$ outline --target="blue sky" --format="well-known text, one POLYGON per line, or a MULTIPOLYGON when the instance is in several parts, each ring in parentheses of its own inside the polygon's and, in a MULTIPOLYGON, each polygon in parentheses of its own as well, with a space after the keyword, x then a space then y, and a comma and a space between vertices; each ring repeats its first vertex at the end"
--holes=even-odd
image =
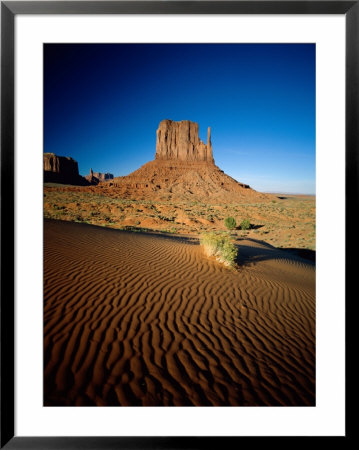
POLYGON ((201 139, 206 142, 208 125, 210 126, 214 158, 217 165, 229 175, 259 191, 315 194, 315 44, 44 44, 44 151, 71 157, 78 161, 80 173, 85 176, 91 170, 112 173, 116 176, 128 174, 155 157, 156 128, 162 119, 195 121, 199 123, 201 139))

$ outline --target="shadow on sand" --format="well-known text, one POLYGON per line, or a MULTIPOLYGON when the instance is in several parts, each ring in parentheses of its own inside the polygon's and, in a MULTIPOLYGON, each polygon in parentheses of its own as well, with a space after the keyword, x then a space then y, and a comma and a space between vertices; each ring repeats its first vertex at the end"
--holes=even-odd
POLYGON ((150 229, 140 227, 132 226, 125 227, 121 229, 113 228, 106 226, 96 225, 87 223, 68 221, 56 219, 52 219, 44 218, 44 223, 49 223, 53 222, 61 223, 65 227, 81 227, 85 230, 89 228, 93 228, 101 231, 113 233, 132 234, 130 235, 136 234, 144 236, 151 236, 174 241, 179 242, 185 243, 191 245, 199 245, 199 239, 194 237, 180 235, 176 235, 172 233, 164 231, 154 231, 150 229))
MULTIPOLYGON (((235 243, 238 245, 238 256, 235 262, 240 266, 267 260, 278 259, 295 261, 304 263, 315 266, 315 251, 307 249, 289 248, 277 248, 263 241, 251 238, 238 238, 235 243), (253 247, 250 243, 254 243, 253 247)), ((133 234, 133 233, 144 236, 151 236, 163 239, 184 243, 190 245, 200 245, 198 237, 194 237, 179 235, 175 235, 164 232, 152 231, 144 228, 136 227, 128 227, 128 229, 117 229, 96 225, 49 219, 44 219, 44 223, 61 222, 63 227, 82 227, 84 231, 89 228, 94 228, 109 233, 133 234)))
MULTIPOLYGON (((256 230, 261 228, 265 226, 263 225, 258 225, 250 224, 248 228, 248 230, 256 230)), ((241 230, 241 226, 240 225, 235 228, 237 230, 241 230)))
POLYGON ((259 240, 246 238, 236 240, 238 248, 238 254, 236 263, 241 266, 268 260, 278 259, 289 260, 315 266, 315 251, 307 249, 287 248, 277 248, 269 244, 259 240), (252 242, 254 246, 245 244, 244 242, 252 242), (260 244, 259 248, 256 244, 260 244))

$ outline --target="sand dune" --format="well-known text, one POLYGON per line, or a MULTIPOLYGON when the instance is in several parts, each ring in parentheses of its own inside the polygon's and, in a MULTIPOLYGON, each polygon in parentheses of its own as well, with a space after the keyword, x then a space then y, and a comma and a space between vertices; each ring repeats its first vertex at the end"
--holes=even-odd
POLYGON ((237 271, 228 269, 206 256, 196 240, 119 231, 80 224, 45 220, 44 233, 44 405, 182 406, 315 405, 315 268, 312 263, 258 242, 239 241, 240 267, 237 271))

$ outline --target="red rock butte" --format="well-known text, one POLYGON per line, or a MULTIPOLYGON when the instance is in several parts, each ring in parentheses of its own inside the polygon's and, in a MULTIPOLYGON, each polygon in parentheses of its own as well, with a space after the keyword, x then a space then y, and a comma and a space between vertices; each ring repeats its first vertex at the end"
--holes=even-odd
POLYGON ((112 187, 120 197, 137 199, 146 198, 156 200, 172 200, 176 201, 191 200, 210 202, 227 203, 262 200, 268 199, 268 195, 257 192, 245 184, 237 181, 224 173, 214 162, 211 138, 211 129, 208 127, 207 144, 199 139, 199 127, 197 123, 186 120, 176 122, 168 119, 160 122, 157 132, 155 159, 147 163, 127 176, 117 177, 106 183, 108 187, 112 187))
POLYGON ((212 147, 210 135, 210 127, 208 127, 208 131, 207 144, 204 144, 199 138, 199 127, 197 123, 186 120, 178 122, 167 120, 163 120, 159 125, 157 132, 156 150, 155 159, 164 160, 193 161, 193 162, 202 161, 209 163, 214 163, 212 151, 212 147))
POLYGON ((79 175, 78 164, 73 158, 61 156, 58 156, 53 153, 44 153, 43 157, 44 177, 44 181, 45 183, 49 182, 65 184, 71 184, 76 185, 85 186, 89 184, 85 178, 79 175))

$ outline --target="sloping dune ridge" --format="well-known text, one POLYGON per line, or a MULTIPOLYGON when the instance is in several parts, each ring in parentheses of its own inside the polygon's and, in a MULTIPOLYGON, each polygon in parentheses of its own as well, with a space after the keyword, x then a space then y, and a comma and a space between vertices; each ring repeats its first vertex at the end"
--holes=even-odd
POLYGON ((313 263, 267 245, 250 241, 239 241, 239 270, 231 270, 205 255, 195 239, 126 232, 73 223, 45 220, 44 229, 44 404, 48 406, 66 405, 129 406, 288 406, 315 405, 315 268, 313 263))

